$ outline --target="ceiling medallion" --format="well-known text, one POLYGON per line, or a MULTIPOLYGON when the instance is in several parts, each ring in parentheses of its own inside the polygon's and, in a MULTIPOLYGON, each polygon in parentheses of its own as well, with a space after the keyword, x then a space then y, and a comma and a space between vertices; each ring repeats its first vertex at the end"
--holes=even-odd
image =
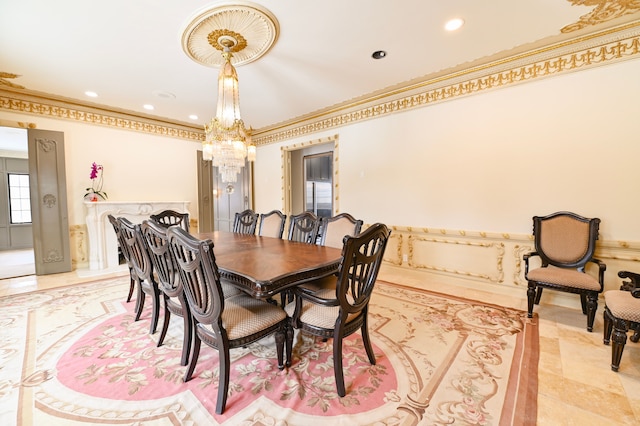
POLYGON ((197 63, 210 67, 219 67, 224 64, 224 59, 220 53, 226 44, 225 40, 234 40, 233 46, 230 50, 233 54, 233 65, 238 66, 255 61, 268 52, 278 38, 279 32, 279 23, 272 13, 260 5, 248 2, 235 2, 233 3, 219 3, 196 12, 188 21, 182 33, 182 46, 185 53, 197 63))
POLYGON ((208 42, 211 46, 220 51, 224 51, 227 47, 232 53, 236 53, 244 49, 247 45, 246 39, 240 34, 233 31, 225 30, 213 30, 207 37, 208 42), (232 43, 228 43, 229 39, 232 43))

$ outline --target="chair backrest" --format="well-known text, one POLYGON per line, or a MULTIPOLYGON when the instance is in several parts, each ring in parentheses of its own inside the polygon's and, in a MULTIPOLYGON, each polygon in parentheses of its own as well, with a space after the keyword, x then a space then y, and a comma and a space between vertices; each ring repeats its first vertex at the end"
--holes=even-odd
POLYGON ((542 264, 568 268, 576 268, 583 271, 586 263, 593 257, 598 236, 600 219, 596 218, 586 218, 574 213, 562 211, 545 216, 533 216, 533 229, 535 248, 542 260, 542 264))
POLYGON ((128 252, 133 270, 140 280, 151 280, 153 272, 153 267, 141 233, 139 224, 134 224, 124 217, 120 217, 117 219, 120 226, 120 230, 124 244, 128 252))
POLYGON ((123 256, 129 268, 132 268, 132 265, 126 243, 123 239, 122 232, 121 234, 120 224, 117 218, 110 214, 108 214, 108 219, 112 225, 116 234, 118 245, 123 256))
POLYGON ((169 226, 178 225, 182 227, 185 231, 189 232, 190 225, 189 220, 189 213, 182 213, 172 210, 165 210, 159 213, 150 215, 151 220, 168 228, 169 226))
POLYGON ((216 333, 220 333, 222 328, 221 314, 224 308, 224 298, 220 283, 220 277, 213 251, 213 242, 209 240, 200 240, 178 227, 172 227, 167 230, 167 236, 171 253, 177 264, 180 276, 191 313, 199 323, 211 325, 216 333))
POLYGON ((278 238, 282 238, 283 233, 286 219, 286 215, 276 209, 268 213, 260 215, 260 224, 259 228, 258 235, 278 238))
POLYGON ((309 243, 315 243, 315 241, 319 224, 319 219, 313 212, 304 212, 297 215, 290 216, 288 232, 288 240, 309 243))
POLYGON ((144 220, 140 226, 141 233, 144 241, 156 275, 159 286, 166 295, 170 297, 176 297, 180 296, 183 290, 179 276, 177 267, 169 249, 168 239, 166 233, 168 228, 151 220, 144 220))
POLYGON ((357 236, 360 232, 363 222, 362 220, 356 220, 354 217, 347 213, 342 213, 330 218, 322 218, 320 224, 320 239, 319 244, 325 246, 337 248, 342 248, 343 244, 343 240, 346 235, 357 236))
POLYGON ((335 295, 340 303, 344 324, 347 316, 365 310, 371 296, 383 258, 387 243, 391 232, 386 225, 377 222, 357 236, 345 236, 342 251, 342 260, 339 269, 335 295))
POLYGON ((233 229, 233 232, 237 233, 246 234, 255 234, 257 224, 258 220, 258 214, 251 209, 247 209, 242 212, 236 213, 235 214, 233 229))

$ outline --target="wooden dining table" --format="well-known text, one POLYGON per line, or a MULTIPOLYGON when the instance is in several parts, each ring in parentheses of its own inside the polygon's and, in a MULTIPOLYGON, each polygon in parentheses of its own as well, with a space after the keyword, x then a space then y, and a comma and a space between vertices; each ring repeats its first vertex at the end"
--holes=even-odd
POLYGON ((341 249, 293 241, 277 238, 218 231, 209 233, 197 233, 193 235, 201 239, 211 239, 214 244, 214 253, 217 266, 223 279, 239 287, 252 296, 258 298, 269 298, 287 289, 305 282, 328 276, 337 272, 341 259, 341 249))

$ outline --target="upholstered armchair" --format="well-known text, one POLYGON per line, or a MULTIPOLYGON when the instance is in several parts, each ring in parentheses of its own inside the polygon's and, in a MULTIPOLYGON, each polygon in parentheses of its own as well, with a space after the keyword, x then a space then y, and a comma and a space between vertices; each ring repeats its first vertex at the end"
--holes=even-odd
POLYGON ((601 261, 593 257, 598 237, 600 218, 586 218, 571 212, 557 212, 543 217, 537 216, 533 217, 533 231, 535 251, 524 255, 525 269, 525 277, 528 282, 527 296, 528 304, 528 318, 532 317, 534 304, 539 304, 543 289, 548 289, 576 294, 580 296, 582 311, 587 317, 587 330, 592 331, 598 304, 598 296, 603 290, 606 265, 601 261), (586 272, 585 267, 589 262, 595 264, 598 269, 597 278, 586 272), (530 261, 534 258, 540 258, 541 266, 537 268, 531 268, 530 261))
POLYGON ((617 372, 619 369, 623 351, 626 344, 628 331, 633 329, 634 333, 630 339, 632 342, 637 343, 640 337, 640 274, 624 271, 619 271, 618 276, 623 279, 628 278, 629 281, 624 282, 620 290, 611 290, 604 293, 605 302, 604 321, 604 337, 603 341, 607 346, 613 339, 612 348, 611 369, 617 372))

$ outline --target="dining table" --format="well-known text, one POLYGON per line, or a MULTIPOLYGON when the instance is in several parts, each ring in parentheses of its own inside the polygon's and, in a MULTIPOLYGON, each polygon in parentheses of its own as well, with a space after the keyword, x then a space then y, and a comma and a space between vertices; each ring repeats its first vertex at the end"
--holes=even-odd
POLYGON ((342 249, 270 237, 221 231, 194 233, 198 239, 209 239, 213 241, 215 260, 222 279, 240 288, 247 293, 256 298, 266 299, 300 284, 337 273, 341 261, 342 249))

